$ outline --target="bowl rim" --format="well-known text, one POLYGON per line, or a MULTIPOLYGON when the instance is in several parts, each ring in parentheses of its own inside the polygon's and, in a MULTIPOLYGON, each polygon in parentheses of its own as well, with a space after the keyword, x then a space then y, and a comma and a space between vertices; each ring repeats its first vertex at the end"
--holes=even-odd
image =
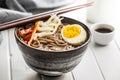
POLYGON ((79 25, 81 24, 82 27, 87 31, 87 36, 89 37, 86 39, 86 41, 81 45, 73 49, 70 49, 70 50, 65 50, 65 51, 47 51, 47 50, 41 50, 41 49, 38 49, 31 46, 29 46, 21 40, 20 40, 20 38, 18 37, 18 35, 17 35, 17 29, 18 27, 17 27, 14 29, 14 35, 17 40, 25 46, 35 50, 34 50, 43 51, 43 52, 52 52, 52 53, 63 53, 63 52, 70 52, 78 49, 83 47, 88 44, 90 41, 91 40, 91 32, 88 26, 88 27, 85 24, 80 21, 68 17, 60 16, 60 17, 66 18, 66 19, 73 20, 80 23, 79 25), (82 26, 83 24, 85 27, 82 26), (85 29, 85 28, 87 28, 85 29), (86 29, 88 29, 86 30, 86 29), (88 30, 88 31, 87 31, 88 30))

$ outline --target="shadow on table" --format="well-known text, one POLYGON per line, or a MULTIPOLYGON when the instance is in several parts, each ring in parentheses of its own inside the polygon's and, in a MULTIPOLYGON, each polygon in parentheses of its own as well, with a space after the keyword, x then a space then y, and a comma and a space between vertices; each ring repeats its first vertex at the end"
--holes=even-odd
POLYGON ((38 74, 40 77, 41 75, 41 80, 71 80, 72 77, 70 77, 69 73, 65 73, 65 74, 58 76, 46 76, 38 74), (69 77, 69 78, 68 79, 68 77, 69 77))
POLYGON ((69 76, 65 74, 60 76, 48 76, 42 75, 37 73, 37 74, 30 76, 25 80, 66 80, 67 78, 65 77, 69 76))

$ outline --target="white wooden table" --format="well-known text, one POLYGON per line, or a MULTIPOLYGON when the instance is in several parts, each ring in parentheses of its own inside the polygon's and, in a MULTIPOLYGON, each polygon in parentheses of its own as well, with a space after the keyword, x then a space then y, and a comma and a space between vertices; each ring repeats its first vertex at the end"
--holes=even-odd
MULTIPOLYGON (((92 39, 90 43, 90 44, 81 62, 75 69, 70 72, 58 77, 49 77, 41 75, 39 75, 28 67, 24 61, 22 56, 20 50, 19 50, 14 38, 14 29, 6 30, 7 31, 2 31, 3 39, 3 40, 0 46, 0 80, 120 80, 120 31, 120 27, 118 26, 116 26, 116 32, 114 40, 108 45, 103 47, 101 46, 96 45, 92 39)), ((79 10, 71 12, 64 14, 63 15, 80 21, 86 24, 90 29, 91 27, 86 21, 86 9, 82 9, 80 10, 79 10)))

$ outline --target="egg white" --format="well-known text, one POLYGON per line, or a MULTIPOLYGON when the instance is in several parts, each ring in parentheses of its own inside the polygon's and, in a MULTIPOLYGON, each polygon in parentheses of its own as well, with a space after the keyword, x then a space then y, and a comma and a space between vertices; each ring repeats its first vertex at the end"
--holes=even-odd
POLYGON ((79 45, 83 43, 84 42, 85 42, 87 35, 87 34, 84 28, 81 26, 77 24, 74 24, 70 26, 75 26, 80 28, 81 32, 80 33, 77 37, 72 38, 68 38, 63 35, 63 30, 68 26, 64 26, 61 31, 61 34, 63 39, 70 44, 75 45, 79 45))

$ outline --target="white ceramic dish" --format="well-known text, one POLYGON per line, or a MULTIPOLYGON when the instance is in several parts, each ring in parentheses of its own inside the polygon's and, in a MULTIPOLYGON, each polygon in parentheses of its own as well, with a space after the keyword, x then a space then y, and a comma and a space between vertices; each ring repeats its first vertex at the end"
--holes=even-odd
POLYGON ((104 23, 97 23, 93 25, 92 29, 93 39, 95 42, 96 43, 100 45, 106 45, 110 43, 113 39, 115 31, 115 29, 112 25, 104 23), (98 29, 100 30, 101 28, 102 32, 99 32, 98 29), (110 32, 108 31, 106 32, 105 30, 110 30, 110 32), (103 31, 104 31, 104 32, 103 33, 103 31))

